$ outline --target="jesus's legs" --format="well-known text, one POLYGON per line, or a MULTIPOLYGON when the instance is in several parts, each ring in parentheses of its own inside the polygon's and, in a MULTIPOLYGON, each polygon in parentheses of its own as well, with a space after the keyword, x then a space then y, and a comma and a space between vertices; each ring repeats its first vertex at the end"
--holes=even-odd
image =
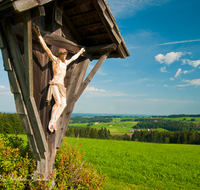
POLYGON ((55 100, 55 103, 52 109, 51 119, 49 123, 49 126, 48 127, 51 132, 55 131, 54 130, 54 129, 57 130, 57 123, 56 125, 57 120, 61 114, 66 105, 66 98, 62 97, 59 92, 58 86, 54 85, 52 87, 53 96, 55 100))

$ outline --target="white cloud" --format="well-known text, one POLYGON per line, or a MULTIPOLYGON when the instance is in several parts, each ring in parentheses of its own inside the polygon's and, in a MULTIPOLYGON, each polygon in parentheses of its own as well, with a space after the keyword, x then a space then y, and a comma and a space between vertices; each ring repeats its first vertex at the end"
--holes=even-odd
POLYGON ((194 69, 190 70, 185 70, 181 72, 184 74, 186 74, 194 71, 194 69))
POLYGON ((86 86, 88 87, 84 90, 89 92, 100 91, 98 89, 92 86, 93 87, 86 86))
POLYGON ((176 78, 182 74, 182 73, 185 74, 190 73, 194 71, 194 69, 190 70, 184 70, 183 72, 181 68, 179 68, 174 77, 174 78, 171 78, 170 77, 170 81, 171 79, 175 80, 173 79, 176 78))
POLYGON ((147 86, 155 86, 155 84, 147 84, 147 86))
POLYGON ((184 64, 188 64, 195 68, 199 66, 200 64, 200 60, 190 61, 192 60, 186 59, 182 59, 182 63, 184 64))
POLYGON ((124 16, 133 15, 138 11, 145 9, 152 6, 160 6, 165 3, 169 1, 170 0, 127 0, 122 2, 121 0, 107 0, 107 1, 109 4, 111 10, 115 16, 120 16, 120 17, 124 16))
POLYGON ((171 52, 169 53, 165 54, 167 55, 159 54, 155 56, 156 61, 160 62, 161 64, 163 63, 168 65, 168 66, 175 61, 178 61, 181 56, 186 54, 182 53, 183 52, 171 52))
POLYGON ((103 89, 99 89, 94 87, 95 86, 90 87, 88 86, 85 90, 83 94, 83 97, 88 98, 106 97, 140 97, 149 96, 146 94, 128 94, 121 92, 117 92, 107 91, 103 89))
POLYGON ((176 78, 181 75, 181 70, 183 69, 179 68, 175 75, 175 79, 176 78))
POLYGON ((161 102, 165 103, 169 102, 174 103, 195 103, 195 101, 183 100, 169 99, 146 99, 146 100, 154 102, 161 102))
POLYGON ((167 87, 169 85, 165 84, 164 87, 167 87))
POLYGON ((162 67, 160 69, 161 72, 168 72, 166 70, 166 66, 162 67))
POLYGON ((0 84, 0 89, 5 89, 5 86, 1 85, 0 84))
POLYGON ((186 85, 176 85, 176 87, 185 87, 190 85, 188 84, 184 84, 186 85))
POLYGON ((129 95, 124 93, 118 92, 113 92, 107 91, 103 89, 100 89, 96 88, 93 86, 89 87, 89 85, 85 90, 83 94, 84 97, 87 98, 106 97, 114 97, 118 96, 116 97, 123 96, 127 96, 129 95))
POLYGON ((159 44, 157 45, 170 45, 174 44, 185 43, 196 42, 200 41, 200 39, 194 39, 196 40, 191 40, 177 41, 171 42, 159 44))
POLYGON ((174 81, 174 78, 170 78, 171 81, 174 81))
POLYGON ((200 86, 200 79, 186 80, 183 79, 182 81, 188 83, 190 85, 200 86))

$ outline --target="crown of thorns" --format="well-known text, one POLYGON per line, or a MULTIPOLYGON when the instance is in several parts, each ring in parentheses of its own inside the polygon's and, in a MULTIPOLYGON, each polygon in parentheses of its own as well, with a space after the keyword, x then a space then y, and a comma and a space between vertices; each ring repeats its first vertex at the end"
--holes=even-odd
POLYGON ((62 48, 60 48, 58 54, 67 54, 68 52, 66 49, 62 48))

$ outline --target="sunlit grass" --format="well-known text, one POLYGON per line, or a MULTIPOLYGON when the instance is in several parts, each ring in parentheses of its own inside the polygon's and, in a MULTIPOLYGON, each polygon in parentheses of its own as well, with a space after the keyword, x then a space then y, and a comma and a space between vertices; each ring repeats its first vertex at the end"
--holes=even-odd
MULTIPOLYGON (((200 162, 199 158, 200 154, 200 146, 195 145, 165 144, 159 144, 121 141, 103 140, 84 139, 80 138, 77 143, 82 143, 81 149, 85 151, 85 159, 103 171, 103 173, 108 175, 108 179, 105 186, 108 186, 107 190, 136 189, 182 189, 200 189, 200 162)), ((67 138, 67 141, 75 143, 77 138, 67 138)))

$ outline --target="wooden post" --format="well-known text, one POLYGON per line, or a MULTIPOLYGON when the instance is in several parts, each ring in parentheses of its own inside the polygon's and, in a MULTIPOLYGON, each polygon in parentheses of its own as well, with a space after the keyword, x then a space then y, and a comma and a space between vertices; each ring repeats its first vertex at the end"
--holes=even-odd
POLYGON ((42 126, 39 116, 39 114, 36 107, 34 98, 29 96, 29 91, 27 85, 25 81, 25 70, 22 58, 15 38, 15 34, 11 32, 11 24, 9 19, 7 19, 4 23, 2 22, 3 29, 7 40, 6 41, 8 45, 9 49, 9 54, 10 52, 13 67, 16 73, 16 74, 21 92, 22 98, 26 107, 27 111, 28 118, 32 124, 28 127, 31 127, 33 131, 33 135, 34 135, 39 152, 42 159, 45 159, 45 152, 46 152, 48 148, 46 140, 42 126))
POLYGON ((27 11, 24 15, 23 21, 24 37, 24 46, 25 64, 25 79, 27 87, 28 87, 29 97, 33 97, 33 68, 32 51, 32 28, 31 15, 31 11, 27 11))

